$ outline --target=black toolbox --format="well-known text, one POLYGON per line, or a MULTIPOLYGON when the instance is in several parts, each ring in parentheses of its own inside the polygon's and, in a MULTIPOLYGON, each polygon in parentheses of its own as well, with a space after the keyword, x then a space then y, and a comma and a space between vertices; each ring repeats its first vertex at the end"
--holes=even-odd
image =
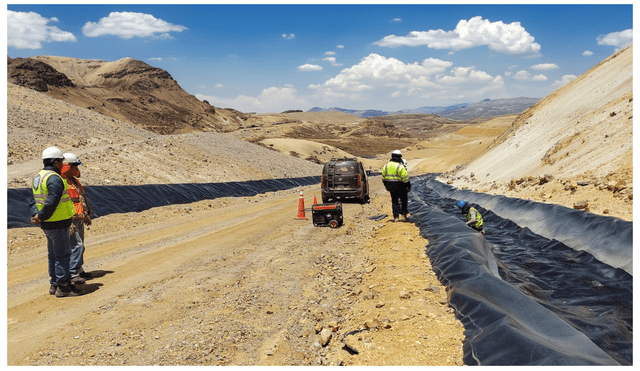
POLYGON ((316 204, 312 205, 312 215, 313 225, 317 227, 320 226, 328 226, 332 228, 337 228, 343 225, 343 211, 341 202, 336 202, 334 203, 330 203, 316 204))

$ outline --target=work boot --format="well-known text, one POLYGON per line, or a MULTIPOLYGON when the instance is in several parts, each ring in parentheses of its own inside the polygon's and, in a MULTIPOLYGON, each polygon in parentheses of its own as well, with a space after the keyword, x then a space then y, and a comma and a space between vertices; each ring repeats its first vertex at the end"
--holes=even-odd
POLYGON ((51 285, 49 290, 49 294, 51 295, 55 295, 57 288, 57 286, 55 285, 51 285))
POLYGON ((408 218, 407 214, 403 214, 402 217, 402 221, 407 222, 409 222, 409 216, 408 218))
POLYGON ((87 281, 83 278, 79 276, 76 276, 71 278, 71 284, 85 284, 86 282, 87 281))
POLYGON ((393 222, 399 222, 399 220, 398 216, 395 216, 393 222))
POLYGON ((61 286, 57 286, 57 288, 55 294, 56 297, 62 297, 79 296, 79 294, 76 290, 74 286, 70 284, 71 285, 61 286))

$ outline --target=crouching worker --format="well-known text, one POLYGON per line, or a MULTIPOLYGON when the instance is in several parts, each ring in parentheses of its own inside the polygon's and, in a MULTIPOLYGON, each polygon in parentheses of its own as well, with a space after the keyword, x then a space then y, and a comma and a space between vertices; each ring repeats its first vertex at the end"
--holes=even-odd
POLYGON ((470 206, 465 200, 460 200, 457 204, 461 210, 462 214, 466 214, 467 219, 466 224, 472 228, 484 234, 483 227, 483 220, 481 214, 475 208, 470 206))

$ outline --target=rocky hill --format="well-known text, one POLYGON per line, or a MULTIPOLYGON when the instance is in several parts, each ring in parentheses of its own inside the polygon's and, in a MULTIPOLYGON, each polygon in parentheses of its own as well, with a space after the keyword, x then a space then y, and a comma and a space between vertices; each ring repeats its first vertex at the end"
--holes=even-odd
POLYGON ((433 114, 455 120, 466 120, 514 114, 518 114, 523 112, 539 101, 539 98, 534 98, 518 97, 520 98, 500 99, 493 100, 487 99, 482 101, 461 106, 448 107, 440 110, 434 111, 433 114))
POLYGON ((520 98, 508 98, 492 100, 488 99, 474 103, 463 103, 444 107, 444 106, 421 107, 414 109, 408 109, 392 112, 372 109, 360 110, 347 109, 336 107, 325 108, 317 107, 312 108, 307 112, 328 112, 335 111, 347 113, 360 117, 370 117, 400 115, 430 114, 454 120, 472 120, 480 118, 488 118, 496 116, 515 114, 519 114, 533 105, 540 99, 534 98, 518 97, 520 98))
POLYGON ((7 81, 11 83, 33 89, 53 97, 116 119, 130 122, 140 128, 162 134, 171 134, 208 131, 227 132, 242 126, 247 116, 239 112, 215 107, 185 92, 171 76, 168 72, 151 66, 141 61, 127 58, 112 62, 49 56, 38 56, 31 58, 8 58, 7 81))
POLYGON ((7 188, 24 188, 28 186, 32 177, 42 166, 40 155, 47 146, 57 146, 63 150, 80 156, 82 177, 87 185, 124 185, 202 183, 316 176, 322 171, 320 165, 216 132, 194 132, 178 134, 161 134, 140 128, 130 122, 119 120, 24 87, 7 83, 7 188))

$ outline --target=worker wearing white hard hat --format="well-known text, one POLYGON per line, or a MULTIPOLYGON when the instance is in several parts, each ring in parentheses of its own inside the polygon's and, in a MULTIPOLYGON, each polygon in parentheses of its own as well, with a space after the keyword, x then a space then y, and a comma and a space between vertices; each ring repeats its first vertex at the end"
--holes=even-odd
POLYGON ((30 202, 30 213, 32 222, 40 225, 47 239, 48 255, 48 269, 50 285, 49 293, 57 297, 76 296, 79 294, 70 282, 70 270, 69 266, 71 250, 69 231, 71 219, 74 214, 74 207, 68 193, 68 186, 66 180, 60 175, 64 158, 63 153, 58 147, 48 147, 43 151, 42 156, 44 167, 34 178, 31 185, 34 198, 30 202))
POLYGON ((399 216, 402 216, 403 221, 409 221, 408 216, 408 192, 411 188, 411 185, 406 167, 403 162, 402 155, 400 150, 394 150, 388 163, 382 168, 382 180, 385 187, 390 194, 392 203, 392 209, 394 220, 395 222, 399 221, 399 216))
POLYGON ((90 213, 91 213, 84 189, 80 181, 80 171, 78 166, 82 164, 77 155, 70 153, 64 153, 64 159, 62 169, 62 175, 67 182, 69 195, 74 204, 74 208, 75 212, 72 218, 72 222, 70 230, 71 254, 70 259, 70 272, 72 284, 84 284, 91 275, 83 270, 85 245, 85 225, 91 225, 90 213))

